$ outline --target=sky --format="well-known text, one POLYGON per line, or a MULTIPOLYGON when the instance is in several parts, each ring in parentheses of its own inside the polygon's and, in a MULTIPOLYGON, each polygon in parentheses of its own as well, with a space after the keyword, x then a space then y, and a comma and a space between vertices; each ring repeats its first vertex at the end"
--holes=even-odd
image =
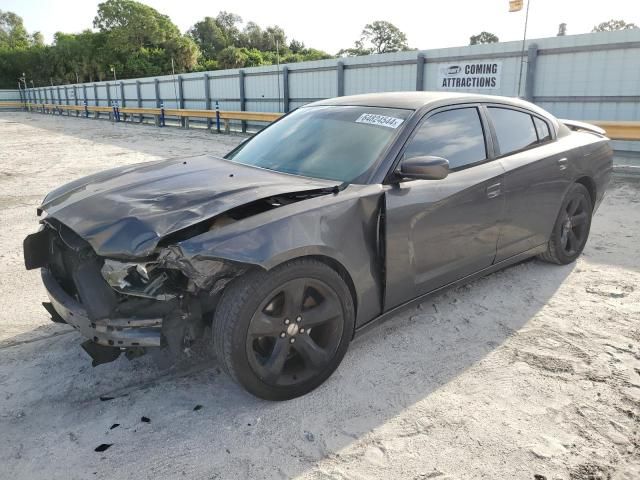
MULTIPOLYGON (((502 42, 522 39, 525 12, 508 13, 508 0, 459 0, 377 1, 322 0, 318 2, 285 0, 281 1, 245 0, 240 2, 223 0, 143 0, 144 3, 169 16, 183 32, 205 16, 215 16, 220 9, 239 14, 244 22, 253 21, 264 27, 275 24, 281 26, 288 36, 304 42, 306 46, 320 49, 332 54, 343 48, 350 47, 359 37, 364 25, 375 20, 389 20, 407 34, 409 47, 425 49, 468 45, 470 36, 485 30, 496 34, 502 42)), ((638 0, 531 0, 527 38, 555 37, 560 23, 567 23, 567 34, 588 33, 595 24, 614 18, 640 24, 640 4, 638 0)), ((0 0, 0 9, 14 12, 23 17, 28 32, 41 31, 48 44, 56 31, 71 33, 91 28, 100 0, 0 0)))

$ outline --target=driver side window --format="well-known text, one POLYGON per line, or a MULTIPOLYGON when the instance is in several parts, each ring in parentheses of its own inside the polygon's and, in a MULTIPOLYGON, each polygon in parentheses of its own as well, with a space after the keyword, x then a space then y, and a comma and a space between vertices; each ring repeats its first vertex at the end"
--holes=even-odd
POLYGON ((474 107, 466 107, 437 113, 428 118, 418 126, 413 136, 409 141, 405 150, 405 158, 427 155, 441 157, 448 160, 450 169, 455 169, 483 161, 487 159, 487 155, 483 130, 478 110, 474 107))

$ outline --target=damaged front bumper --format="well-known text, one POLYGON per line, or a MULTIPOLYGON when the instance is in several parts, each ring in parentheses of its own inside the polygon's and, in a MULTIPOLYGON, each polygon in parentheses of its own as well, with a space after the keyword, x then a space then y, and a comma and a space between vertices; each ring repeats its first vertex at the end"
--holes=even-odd
POLYGON ((48 268, 41 268, 43 282, 52 306, 60 317, 68 324, 75 328, 84 336, 99 345, 111 347, 161 347, 162 324, 164 319, 160 318, 107 318, 91 320, 86 309, 63 289, 48 268))
POLYGON ((44 305, 54 321, 67 323, 88 339, 82 346, 93 359, 94 365, 114 360, 124 351, 129 356, 137 356, 150 347, 168 347, 175 358, 183 348, 202 334, 202 304, 211 306, 215 300, 207 296, 205 301, 194 292, 187 292, 189 282, 181 272, 158 267, 153 271, 150 263, 145 263, 137 270, 135 262, 121 262, 98 257, 88 243, 62 224, 45 224, 44 228, 24 240, 25 265, 27 269, 40 268, 43 283, 50 301, 44 305))

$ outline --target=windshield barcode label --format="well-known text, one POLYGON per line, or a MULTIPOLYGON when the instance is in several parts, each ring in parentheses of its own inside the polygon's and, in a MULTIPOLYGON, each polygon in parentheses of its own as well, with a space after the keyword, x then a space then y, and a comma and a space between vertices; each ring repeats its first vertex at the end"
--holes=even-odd
POLYGON ((399 118, 369 113, 365 113, 356 119, 356 123, 363 123, 375 125, 382 126, 394 129, 398 128, 402 124, 404 120, 399 118))

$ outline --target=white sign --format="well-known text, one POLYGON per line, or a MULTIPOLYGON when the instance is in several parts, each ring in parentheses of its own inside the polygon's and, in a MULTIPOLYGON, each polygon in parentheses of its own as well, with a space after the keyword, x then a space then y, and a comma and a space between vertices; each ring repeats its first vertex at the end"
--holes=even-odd
POLYGON ((398 128, 403 122, 403 119, 398 118, 394 117, 375 114, 369 113, 365 113, 356 119, 355 123, 363 123, 375 125, 382 126, 394 129, 398 128))
POLYGON ((502 62, 480 62, 470 62, 450 64, 441 66, 438 73, 438 88, 445 90, 468 89, 499 89, 502 69, 502 62))

